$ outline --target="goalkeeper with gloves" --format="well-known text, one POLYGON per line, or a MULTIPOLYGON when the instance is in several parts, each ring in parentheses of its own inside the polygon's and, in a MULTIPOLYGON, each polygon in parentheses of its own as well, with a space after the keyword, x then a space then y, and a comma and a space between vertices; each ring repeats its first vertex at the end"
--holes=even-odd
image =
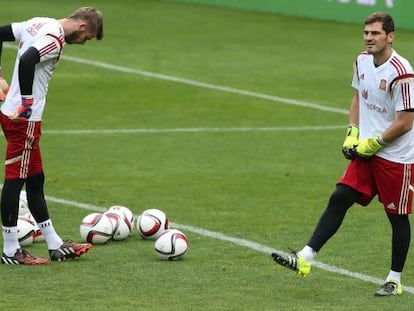
POLYGON ((0 58, 4 41, 16 42, 17 52, 12 79, 9 87, 0 70, 0 100, 4 100, 1 106, 0 122, 7 143, 4 180, 0 201, 2 225, 3 249, 1 260, 3 264, 16 265, 44 265, 49 263, 49 258, 53 261, 64 261, 69 258, 79 257, 88 251, 92 245, 88 243, 77 243, 63 240, 56 231, 50 218, 44 194, 44 174, 39 142, 41 135, 42 118, 50 79, 59 61, 65 44, 83 44, 88 41, 95 38, 99 41, 103 36, 103 18, 100 11, 90 7, 81 7, 65 18, 58 19, 45 17, 34 17, 30 19, 0 26, 0 58), (17 226, 20 192, 24 185, 26 189, 28 206, 44 237, 48 248, 48 258, 34 256, 20 247, 18 239, 18 230, 17 226))
POLYGON ((393 296, 402 294, 401 277, 410 244, 410 224, 408 216, 412 210, 414 174, 414 72, 409 62, 395 51, 392 46, 394 38, 394 23, 392 17, 385 13, 373 13, 364 20, 364 39, 366 51, 358 55, 355 63, 352 86, 355 90, 351 103, 349 118, 350 123, 342 149, 344 155, 350 162, 330 198, 328 204, 307 244, 298 252, 287 254, 276 252, 271 254, 276 262, 295 271, 302 276, 308 275, 315 256, 340 227, 349 208, 356 203, 366 207, 377 194, 392 228, 392 244, 390 269, 383 285, 375 292, 375 296, 393 296))

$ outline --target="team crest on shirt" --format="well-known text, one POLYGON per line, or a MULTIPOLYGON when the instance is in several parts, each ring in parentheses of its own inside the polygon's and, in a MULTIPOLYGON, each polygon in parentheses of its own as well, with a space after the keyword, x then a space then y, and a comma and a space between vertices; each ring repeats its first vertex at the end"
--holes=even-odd
POLYGON ((387 81, 385 79, 381 79, 379 86, 379 89, 383 91, 387 90, 386 89, 387 81))
POLYGON ((364 73, 362 73, 359 78, 361 79, 359 80, 364 80, 364 73))

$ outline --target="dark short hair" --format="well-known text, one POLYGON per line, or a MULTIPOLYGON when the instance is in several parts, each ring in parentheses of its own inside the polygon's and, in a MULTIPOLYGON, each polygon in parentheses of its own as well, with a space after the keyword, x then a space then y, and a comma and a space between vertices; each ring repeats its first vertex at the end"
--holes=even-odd
POLYGON ((388 14, 383 12, 375 12, 365 18, 364 25, 372 24, 373 23, 377 22, 381 22, 383 26, 382 27, 386 34, 391 33, 389 32, 394 32, 394 21, 392 17, 388 14))

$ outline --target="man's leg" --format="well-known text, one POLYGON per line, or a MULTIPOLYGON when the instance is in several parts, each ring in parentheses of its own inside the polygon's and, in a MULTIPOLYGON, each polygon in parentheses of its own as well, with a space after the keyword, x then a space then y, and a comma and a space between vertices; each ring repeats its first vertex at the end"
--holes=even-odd
POLYGON ((339 229, 348 210, 360 198, 361 193, 348 186, 342 184, 338 184, 335 191, 331 195, 327 208, 321 216, 315 229, 306 246, 298 253, 294 252, 287 255, 280 252, 276 252, 272 253, 273 259, 279 264, 295 271, 300 275, 306 276, 310 273, 311 265, 311 261, 315 258, 316 254, 323 246, 337 231, 339 229))

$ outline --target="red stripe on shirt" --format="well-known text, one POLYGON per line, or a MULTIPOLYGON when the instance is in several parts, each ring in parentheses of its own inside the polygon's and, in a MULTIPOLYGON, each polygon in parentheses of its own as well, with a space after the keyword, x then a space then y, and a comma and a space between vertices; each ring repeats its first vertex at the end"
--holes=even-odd
MULTIPOLYGON (((411 87, 412 83, 402 83, 401 85, 401 89, 403 104, 405 109, 413 109, 414 107, 412 106, 411 97, 411 91, 412 93, 411 87)), ((394 86, 394 85, 398 80, 407 79, 414 79, 414 74, 408 73, 406 73, 395 78, 390 84, 390 90, 392 90, 394 86)))
POLYGON ((406 69, 398 58, 394 57, 393 57, 390 62, 396 69, 398 73, 398 75, 402 75, 407 73, 406 69))
POLYGON ((60 49, 62 49, 64 41, 63 37, 61 36, 59 36, 59 37, 53 34, 48 33, 47 36, 51 36, 53 38, 59 43, 60 47, 60 49))
POLYGON ((39 50, 39 52, 40 56, 41 56, 45 55, 51 51, 52 51, 57 48, 56 44, 53 42, 44 47, 39 50))
POLYGON ((64 41, 64 39, 62 35, 59 36, 59 37, 53 34, 48 33, 47 35, 50 36, 56 40, 59 44, 59 53, 57 59, 58 60, 59 60, 62 52, 64 41))

